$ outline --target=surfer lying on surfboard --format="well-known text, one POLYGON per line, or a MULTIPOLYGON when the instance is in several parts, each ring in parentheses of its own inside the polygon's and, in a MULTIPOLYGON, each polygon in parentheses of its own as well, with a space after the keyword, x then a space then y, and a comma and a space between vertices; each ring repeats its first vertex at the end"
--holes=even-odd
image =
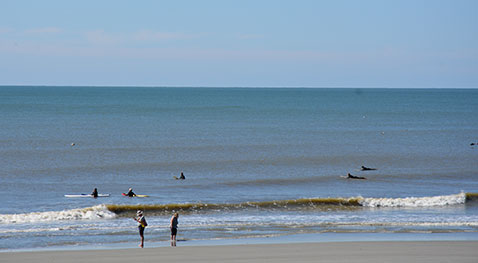
POLYGON ((363 166, 361 166, 361 170, 364 171, 376 170, 376 168, 370 168, 363 166))
POLYGON ((364 177, 356 176, 352 175, 349 173, 347 174, 347 178, 352 179, 367 179, 364 177))

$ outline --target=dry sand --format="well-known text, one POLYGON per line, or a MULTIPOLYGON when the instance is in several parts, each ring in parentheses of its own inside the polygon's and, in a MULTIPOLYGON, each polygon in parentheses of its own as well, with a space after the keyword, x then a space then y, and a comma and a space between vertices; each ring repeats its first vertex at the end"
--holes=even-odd
POLYGON ((311 243, 240 245, 197 246, 146 248, 142 249, 138 248, 126 249, 96 250, 48 251, 26 252, 6 252, 0 253, 0 262, 13 262, 17 263, 30 262, 44 263, 57 262, 67 262, 126 263, 139 262, 143 263, 154 262, 206 262, 210 263, 229 262, 365 262, 369 263, 378 262, 404 262, 408 263, 417 262, 478 262, 478 241, 453 241, 401 242, 359 242, 311 243))

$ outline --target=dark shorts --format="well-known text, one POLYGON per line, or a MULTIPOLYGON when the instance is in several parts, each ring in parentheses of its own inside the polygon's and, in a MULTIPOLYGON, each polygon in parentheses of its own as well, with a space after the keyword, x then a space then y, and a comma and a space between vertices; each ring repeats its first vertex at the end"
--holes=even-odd
POLYGON ((177 228, 171 228, 171 234, 172 236, 177 234, 177 228))
POLYGON ((140 236, 143 236, 144 234, 144 230, 145 228, 141 226, 138 226, 140 236))

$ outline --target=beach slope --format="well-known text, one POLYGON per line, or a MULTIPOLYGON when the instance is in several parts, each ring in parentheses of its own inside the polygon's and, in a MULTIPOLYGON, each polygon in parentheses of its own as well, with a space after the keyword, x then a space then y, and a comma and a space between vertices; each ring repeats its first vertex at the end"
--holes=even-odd
POLYGON ((357 262, 371 263, 376 262, 466 262, 475 263, 478 257, 478 241, 432 241, 428 242, 357 242, 272 244, 244 245, 203 246, 165 247, 140 249, 84 250, 57 251, 17 252, 8 252, 0 253, 0 262, 13 262, 18 263, 35 262, 39 263, 62 262, 86 262, 91 261, 105 263, 140 262, 144 263, 151 262, 230 262, 357 262))

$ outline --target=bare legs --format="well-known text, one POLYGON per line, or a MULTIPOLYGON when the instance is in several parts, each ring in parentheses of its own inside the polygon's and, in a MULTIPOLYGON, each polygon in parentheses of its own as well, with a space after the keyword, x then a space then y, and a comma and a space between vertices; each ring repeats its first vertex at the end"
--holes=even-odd
POLYGON ((176 246, 176 235, 171 235, 171 246, 176 246))
POLYGON ((144 228, 140 228, 140 229, 139 233, 141 238, 141 242, 139 246, 141 248, 145 247, 144 246, 144 228))
POLYGON ((177 228, 171 228, 171 246, 176 246, 176 240, 177 228))

